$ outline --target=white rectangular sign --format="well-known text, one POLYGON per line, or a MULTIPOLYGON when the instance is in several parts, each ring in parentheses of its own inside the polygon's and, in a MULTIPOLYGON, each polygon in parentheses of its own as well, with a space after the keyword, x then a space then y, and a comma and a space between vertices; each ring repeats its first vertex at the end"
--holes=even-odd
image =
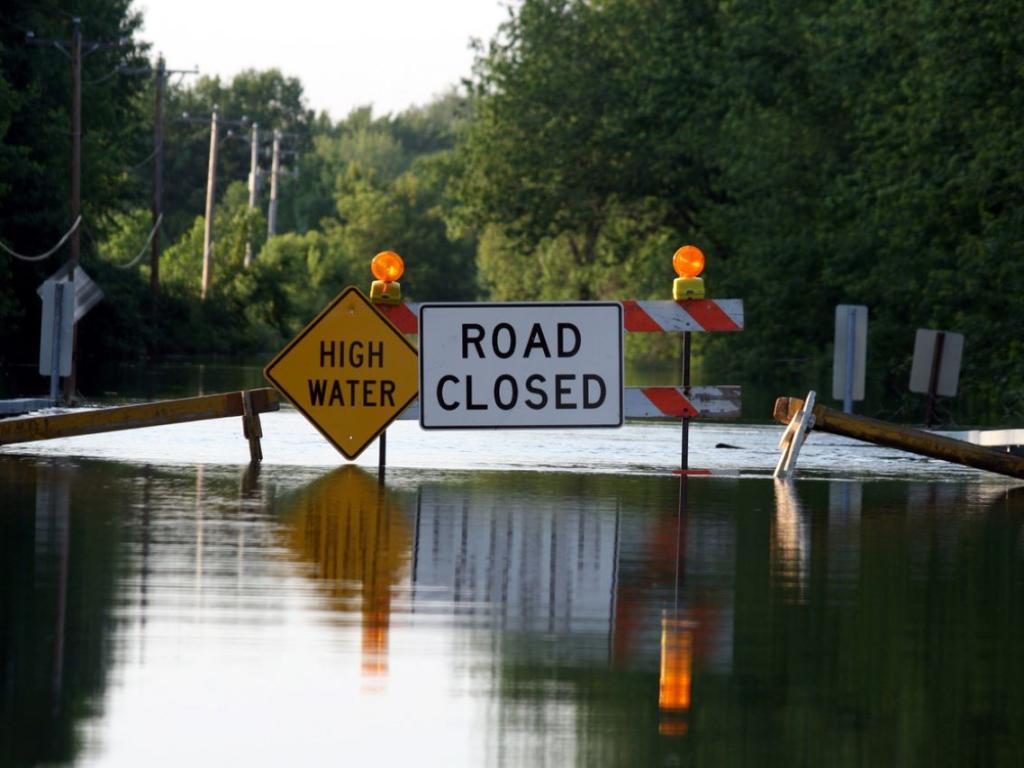
POLYGON ((514 303, 422 304, 419 315, 421 426, 426 429, 589 427, 618 427, 623 423, 623 319, 621 303, 583 302, 579 303, 514 303))
POLYGON ((833 374, 833 399, 844 400, 849 396, 852 401, 864 401, 865 385, 867 339, 868 307, 861 305, 837 305, 835 313, 834 355, 833 374))
POLYGON ((39 293, 43 301, 41 320, 39 375, 50 376, 55 366, 60 376, 69 376, 71 372, 72 360, 75 297, 72 284, 65 281, 47 280, 40 286, 39 293))

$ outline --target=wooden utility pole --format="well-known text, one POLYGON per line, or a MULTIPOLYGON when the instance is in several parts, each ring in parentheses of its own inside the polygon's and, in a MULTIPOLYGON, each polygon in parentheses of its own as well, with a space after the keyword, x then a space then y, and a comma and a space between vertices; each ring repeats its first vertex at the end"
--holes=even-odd
POLYGON ((152 217, 154 230, 151 243, 150 281, 151 295, 155 298, 159 292, 160 233, 158 223, 162 214, 162 204, 163 186, 162 182, 163 166, 163 102, 166 79, 166 69, 163 55, 158 57, 155 78, 154 144, 155 148, 154 159, 153 198, 152 217))
MULTIPOLYGON (((82 98, 81 82, 82 64, 82 47, 81 20, 76 16, 72 22, 72 33, 70 50, 72 93, 71 131, 72 135, 71 180, 71 219, 76 222, 81 213, 81 149, 82 127, 81 120, 82 98)), ((72 354, 70 375, 63 382, 63 394, 65 401, 70 402, 74 399, 77 381, 77 322, 72 330, 72 354)), ((70 252, 67 277, 71 284, 70 290, 74 290, 75 273, 80 260, 80 227, 76 227, 70 241, 70 252)))
MULTIPOLYGON (((81 141, 82 133, 81 120, 82 98, 81 82, 82 64, 82 42, 80 18, 76 17, 73 21, 71 44, 72 111, 71 116, 72 151, 71 164, 71 219, 76 221, 81 212, 81 141)), ((71 237, 68 279, 74 281, 74 272, 80 260, 80 228, 76 228, 71 237)), ((74 377, 74 362, 73 360, 72 377, 74 377)))
POLYGON ((212 112, 207 188, 204 231, 204 245, 201 290, 201 299, 205 299, 209 290, 212 249, 212 238, 213 216, 216 176, 216 166, 218 139, 217 138, 218 128, 217 107, 215 106, 212 112))
POLYGON ((268 210, 268 239, 272 238, 276 233, 276 223, 278 196, 278 182, 280 167, 280 148, 281 132, 275 129, 273 136, 272 153, 270 199, 268 210))
MULTIPOLYGON (((249 178, 249 194, 248 205, 250 213, 254 211, 256 206, 256 199, 258 183, 258 172, 259 129, 257 123, 253 123, 251 137, 250 171, 249 178)), ((246 248, 244 260, 244 265, 246 269, 251 265, 252 259, 252 241, 247 232, 246 248)))

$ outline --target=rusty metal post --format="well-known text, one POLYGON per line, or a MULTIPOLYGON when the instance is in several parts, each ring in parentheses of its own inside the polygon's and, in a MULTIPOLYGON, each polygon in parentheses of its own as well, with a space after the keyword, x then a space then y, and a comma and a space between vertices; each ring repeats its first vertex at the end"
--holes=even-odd
MULTIPOLYGON (((683 332, 682 373, 683 396, 689 400, 690 395, 691 361, 691 332, 683 332)), ((688 470, 688 438, 690 418, 683 415, 681 427, 682 431, 681 446, 681 461, 680 468, 684 475, 688 470)))
POLYGON ((246 390, 242 392, 243 412, 243 433, 249 443, 251 464, 259 464, 263 458, 260 440, 262 436, 261 424, 258 411, 254 408, 252 400, 252 391, 246 390))
POLYGON ((934 421, 934 414, 938 382, 942 361, 945 338, 945 333, 941 331, 936 333, 928 388, 926 413, 925 418, 925 427, 930 428, 934 421))

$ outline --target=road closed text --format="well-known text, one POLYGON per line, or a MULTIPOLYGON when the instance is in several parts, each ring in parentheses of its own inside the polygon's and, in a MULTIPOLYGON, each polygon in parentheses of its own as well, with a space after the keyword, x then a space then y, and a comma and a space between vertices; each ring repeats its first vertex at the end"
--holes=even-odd
POLYGON ((614 303, 538 304, 422 305, 420 316, 421 424, 425 428, 455 428, 617 426, 622 424, 622 306, 614 303))

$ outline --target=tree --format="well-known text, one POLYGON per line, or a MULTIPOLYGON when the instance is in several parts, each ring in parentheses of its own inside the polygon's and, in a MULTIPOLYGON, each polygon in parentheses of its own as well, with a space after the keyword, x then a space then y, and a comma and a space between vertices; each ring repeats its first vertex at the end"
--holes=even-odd
MULTIPOLYGON (((0 31, 0 240, 23 254, 41 253, 57 242, 72 224, 69 213, 71 88, 68 59, 52 48, 26 44, 26 34, 32 31, 38 39, 70 39, 71 29, 65 3, 54 0, 36 0, 5 7, 0 31)), ((135 97, 143 87, 143 79, 118 73, 121 67, 136 68, 144 65, 143 45, 132 40, 142 19, 130 10, 128 0, 85 0, 75 6, 85 40, 128 42, 94 51, 84 61, 82 71, 82 263, 87 269, 94 256, 93 243, 101 234, 110 213, 127 208, 138 189, 123 170, 134 158, 146 131, 134 109, 135 97)), ((6 253, 0 256, 0 346, 8 359, 32 360, 38 349, 34 327, 38 304, 34 288, 66 258, 66 249, 45 262, 33 264, 13 260, 6 253)))
MULTIPOLYGON (((695 36, 690 28, 702 11, 700 4, 659 6, 629 1, 591 3, 580 0, 527 0, 477 60, 472 95, 473 115, 458 153, 463 169, 452 193, 462 201, 457 220, 473 228, 493 224, 528 252, 547 242, 560 241, 571 261, 563 276, 580 299, 595 293, 592 268, 602 262, 602 240, 619 217, 647 223, 650 235, 667 225, 681 232, 697 227, 694 209, 710 173, 695 151, 699 144, 699 91, 688 86, 694 71, 679 72, 678 56, 659 58, 668 42, 678 45, 695 36)), ((698 55, 688 55, 684 62, 699 60, 698 55)))
MULTIPOLYGON (((240 72, 227 85, 218 77, 202 76, 194 83, 186 83, 168 89, 166 113, 168 122, 167 139, 169 150, 165 153, 166 177, 175 180, 175 184, 167 186, 165 207, 168 212, 168 230, 173 240, 186 229, 194 216, 204 210, 209 151, 209 119, 215 105, 222 119, 236 121, 246 117, 247 126, 226 126, 221 130, 218 158, 218 181, 222 190, 232 181, 247 180, 250 166, 250 125, 254 122, 260 126, 262 147, 260 163, 265 174, 269 171, 270 143, 273 130, 279 130, 287 135, 287 148, 300 154, 308 153, 313 147, 312 130, 316 120, 313 112, 306 106, 301 82, 297 78, 284 76, 278 69, 260 71, 250 69, 240 72), (183 122, 179 119, 184 113, 198 122, 183 122)), ((289 205, 280 208, 280 226, 282 230, 291 228, 293 215, 289 205)), ((268 195, 269 183, 264 183, 260 199, 262 207, 268 195)), ((287 191, 282 186, 281 195, 287 198, 287 191)))

